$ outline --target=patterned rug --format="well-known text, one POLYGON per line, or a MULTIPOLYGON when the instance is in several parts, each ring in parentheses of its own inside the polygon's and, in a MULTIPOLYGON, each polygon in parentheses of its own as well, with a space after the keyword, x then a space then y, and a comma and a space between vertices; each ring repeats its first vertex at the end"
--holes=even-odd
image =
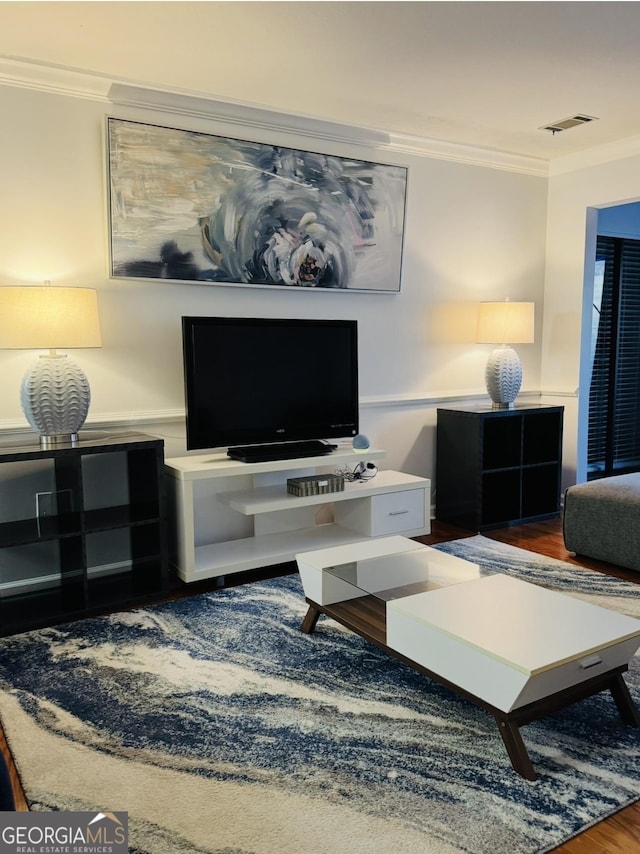
MULTIPOLYGON (((299 628, 306 609, 299 579, 294 575, 0 640, 0 715, 32 810, 125 810, 129 812, 130 851, 151 854, 390 854, 524 854, 547 851, 586 827, 640 797, 640 731, 622 725, 610 694, 598 695, 522 730, 539 779, 530 783, 513 773, 493 718, 323 617, 314 634, 304 635, 299 628)), ((640 587, 476 536, 440 548, 486 566, 640 617, 640 587)), ((640 660, 635 657, 625 678, 636 703, 640 703, 640 660)))

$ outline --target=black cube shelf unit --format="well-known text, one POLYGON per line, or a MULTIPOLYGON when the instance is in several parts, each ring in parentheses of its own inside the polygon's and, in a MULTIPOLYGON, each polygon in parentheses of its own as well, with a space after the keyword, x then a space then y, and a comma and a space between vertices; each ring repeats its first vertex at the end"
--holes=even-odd
POLYGON ((436 484, 436 519, 476 531, 550 518, 559 514, 561 481, 563 407, 537 405, 498 410, 487 406, 437 409, 436 484))
POLYGON ((44 449, 35 444, 16 447, 0 446, 0 635, 4 636, 28 629, 42 627, 158 598, 168 591, 168 558, 166 536, 166 498, 164 484, 164 441, 139 433, 88 433, 81 433, 79 443, 44 449))

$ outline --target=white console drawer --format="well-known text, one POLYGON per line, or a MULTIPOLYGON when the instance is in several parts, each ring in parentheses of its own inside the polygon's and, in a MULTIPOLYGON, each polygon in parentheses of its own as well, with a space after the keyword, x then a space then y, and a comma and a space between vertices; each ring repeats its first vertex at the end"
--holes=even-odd
POLYGON ((429 521, 426 514, 426 492, 424 488, 419 488, 380 494, 350 501, 336 506, 336 521, 340 526, 354 531, 365 536, 375 537, 398 533, 415 532, 429 533, 429 521))
POLYGON ((371 498, 371 536, 386 535, 423 527, 425 523, 425 493, 423 489, 378 495, 371 498))

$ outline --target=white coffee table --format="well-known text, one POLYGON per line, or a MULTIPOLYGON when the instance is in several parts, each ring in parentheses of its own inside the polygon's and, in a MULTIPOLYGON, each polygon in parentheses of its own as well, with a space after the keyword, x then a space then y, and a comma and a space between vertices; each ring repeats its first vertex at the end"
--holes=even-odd
POLYGON ((301 629, 312 633, 320 614, 326 614, 403 661, 489 711, 496 720, 514 769, 528 780, 537 778, 520 732, 520 726, 601 691, 610 690, 624 723, 640 727, 640 717, 622 677, 640 643, 640 621, 563 594, 504 575, 487 573, 474 564, 400 536, 396 536, 297 554, 296 558, 309 608, 301 629))

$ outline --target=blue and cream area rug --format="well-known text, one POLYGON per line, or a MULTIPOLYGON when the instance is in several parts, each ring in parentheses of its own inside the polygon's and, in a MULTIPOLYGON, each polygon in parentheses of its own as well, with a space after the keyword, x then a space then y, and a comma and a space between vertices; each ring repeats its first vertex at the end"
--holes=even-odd
MULTIPOLYGON (((522 730, 539 779, 531 783, 514 774, 492 717, 384 654, 323 616, 311 636, 299 631, 306 607, 298 577, 293 575, 0 640, 0 715, 32 810, 129 811, 130 851, 151 854, 456 854, 526 854, 546 851, 640 797, 640 731, 623 726, 610 693, 598 695, 522 730)), ((476 536, 439 547, 486 566, 640 617, 640 587, 476 536)), ((635 657, 625 678, 636 703, 640 704, 640 659, 635 657)))

